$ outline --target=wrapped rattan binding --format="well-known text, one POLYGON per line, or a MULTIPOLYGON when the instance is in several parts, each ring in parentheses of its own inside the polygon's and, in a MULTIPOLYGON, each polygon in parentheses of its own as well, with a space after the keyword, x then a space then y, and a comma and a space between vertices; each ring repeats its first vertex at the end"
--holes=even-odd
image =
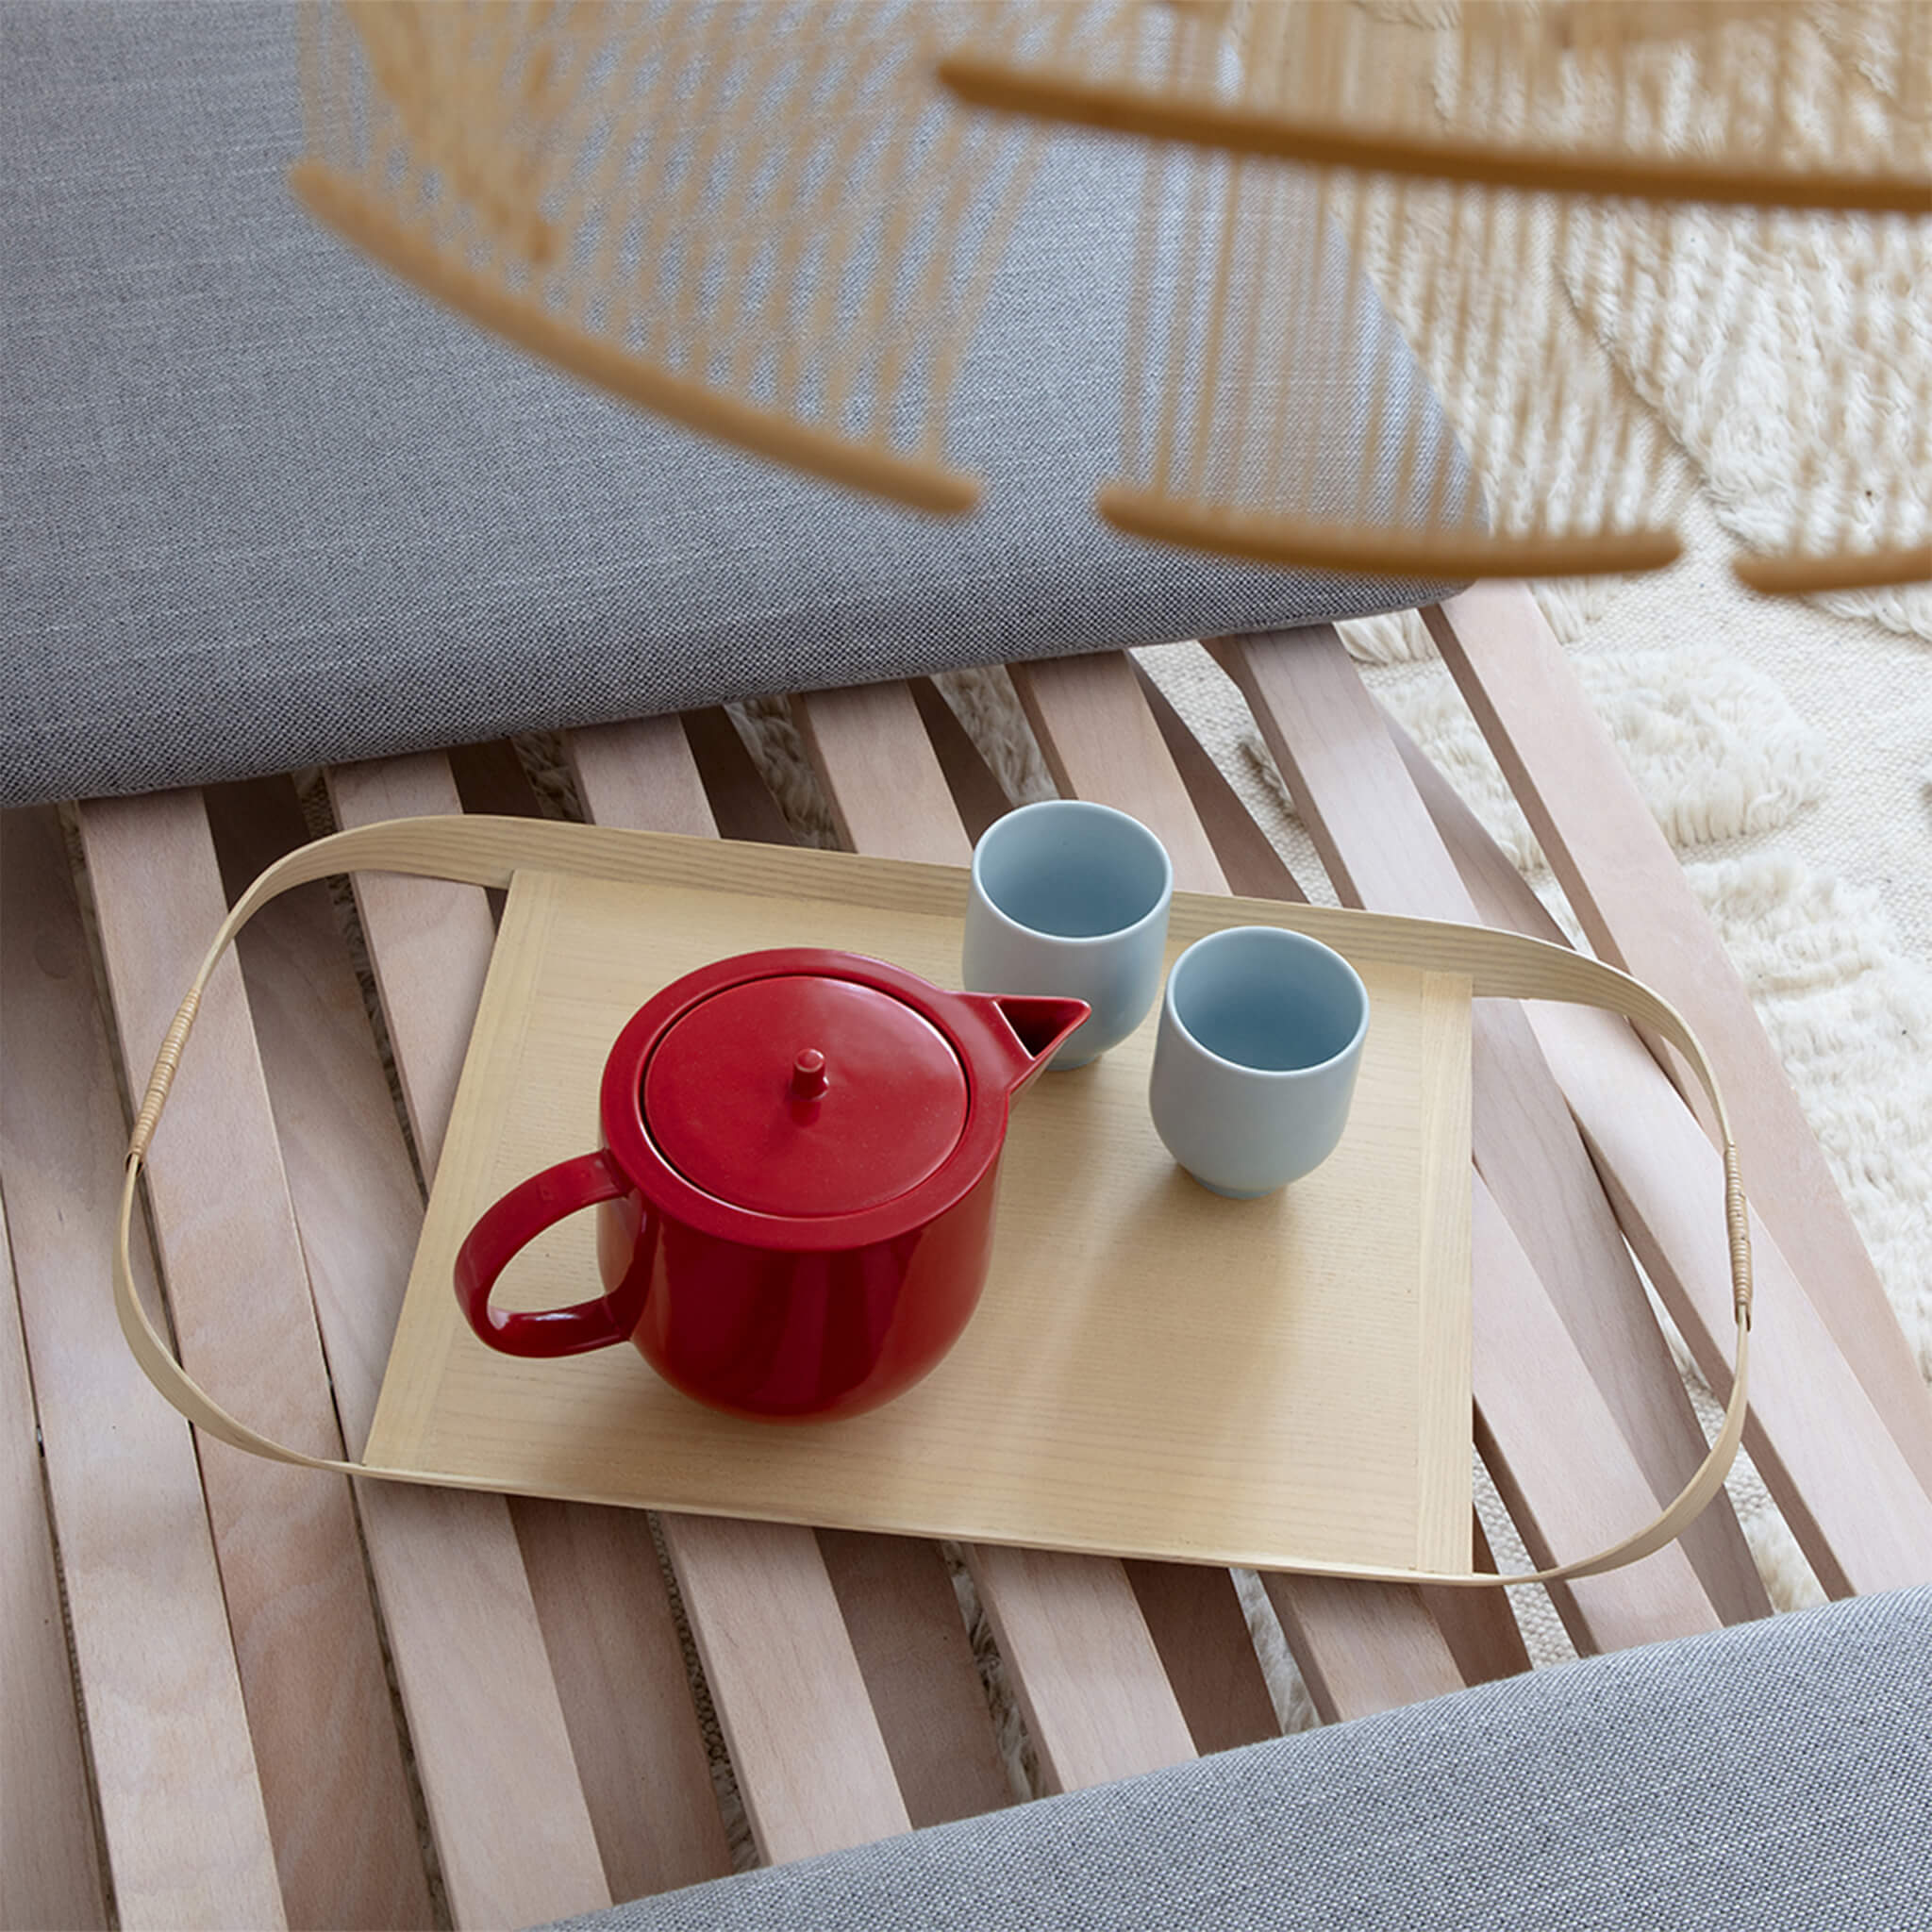
POLYGON ((825 4, 488 4, 488 0, 306 0, 300 21, 306 149, 291 185, 310 212, 425 293, 574 374, 672 420, 829 480, 941 514, 970 509, 980 485, 946 458, 947 412, 962 358, 1034 167, 1037 136, 950 109, 932 72, 961 15, 924 0, 825 0, 825 4))

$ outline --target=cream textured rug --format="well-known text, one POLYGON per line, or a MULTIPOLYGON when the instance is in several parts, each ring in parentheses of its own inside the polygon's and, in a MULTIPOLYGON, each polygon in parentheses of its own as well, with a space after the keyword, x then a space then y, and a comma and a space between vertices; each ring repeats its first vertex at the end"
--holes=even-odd
MULTIPOLYGON (((1927 1374, 1932 1378, 1932 588, 1843 596, 1805 604, 1758 599, 1736 586, 1726 564, 1734 541, 1776 532, 1779 508, 1800 466, 1839 457, 1846 429, 1824 379, 1840 270, 1827 251, 1767 256, 1717 226, 1688 245, 1700 280, 1757 277, 1764 297, 1748 341, 1721 341, 1694 306, 1653 327, 1653 286, 1640 275, 1627 314, 1600 276, 1548 269, 1594 380, 1634 395, 1667 429, 1686 502, 1687 558, 1655 577, 1537 586, 1537 595, 1749 987, 1927 1374)), ((1574 936, 1577 928, 1460 699, 1414 616, 1342 626, 1370 685, 1469 798, 1574 936)), ((1237 693, 1198 646, 1177 645, 1140 654, 1314 896, 1333 896, 1237 693)), ((1047 775, 1002 673, 944 679, 948 697, 1016 798, 1051 795, 1047 775)), ((1775 1604, 1788 1608, 1818 1599, 1818 1586, 1753 1470, 1741 1466, 1730 1487, 1775 1604)), ((809 838, 832 834, 780 701, 755 707, 746 729, 786 808, 809 838)), ((1932 360, 1932 240, 1897 296, 1888 352, 1932 360)), ((1253 1585, 1244 1591, 1279 1708, 1291 1728, 1314 1721, 1266 1600, 1253 1585)), ((1430 58, 1429 35, 1455 18, 1454 0, 1369 0, 1391 34, 1391 58, 1430 58)), ((1517 1609, 1540 1663, 1569 1650, 1546 1598, 1526 1592, 1517 1609)), ((1466 444, 1482 444, 1484 398, 1443 385, 1466 444)), ((1370 267, 1400 313, 1392 236, 1373 237, 1370 267)), ((1920 426, 1864 423, 1861 433, 1896 441, 1920 426)), ((1492 1499, 1486 1512, 1500 1544, 1513 1541, 1492 1499)), ((1712 1427, 1718 1410, 1684 1363, 1712 1427)))

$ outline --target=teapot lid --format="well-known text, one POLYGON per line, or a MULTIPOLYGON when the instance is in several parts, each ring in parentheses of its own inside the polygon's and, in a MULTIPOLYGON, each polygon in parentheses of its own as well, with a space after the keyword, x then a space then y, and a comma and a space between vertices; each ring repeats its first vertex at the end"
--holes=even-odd
POLYGON ((820 974, 789 974, 729 985, 686 1010, 666 1029, 644 1071, 640 1097, 646 1134, 672 1166, 707 1195, 754 1212, 789 1218, 843 1215, 895 1200, 935 1174, 952 1155, 965 1129, 972 1092, 966 1070, 943 1032, 909 1003, 874 986, 820 974))

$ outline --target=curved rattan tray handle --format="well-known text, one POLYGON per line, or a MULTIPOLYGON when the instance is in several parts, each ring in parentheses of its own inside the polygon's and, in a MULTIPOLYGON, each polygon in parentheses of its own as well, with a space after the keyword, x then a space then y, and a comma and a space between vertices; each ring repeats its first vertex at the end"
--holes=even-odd
MULTIPOLYGON (((142 1167, 208 982, 237 934, 264 904, 304 883, 353 870, 381 871, 507 889, 519 868, 607 879, 649 881, 655 837, 616 828, 473 816, 387 821, 314 841, 287 856, 258 877, 224 921, 162 1043, 130 1137, 115 1241, 113 1281, 119 1323, 137 1361, 160 1393, 195 1426, 233 1447, 276 1461, 353 1475, 474 1488, 462 1479, 307 1455, 273 1441, 226 1412, 190 1377, 152 1322, 136 1290, 129 1257, 129 1233, 142 1167)), ((1595 1574, 1636 1561, 1676 1539, 1721 1489, 1739 1447, 1745 1417, 1752 1282, 1748 1212, 1736 1149, 1717 1081, 1690 1028, 1666 1000, 1625 974, 1551 943, 1484 928, 1319 907, 1283 907, 1280 922, 1346 952, 1351 940, 1435 970, 1468 974, 1474 996, 1558 999, 1602 1008, 1653 1028, 1682 1051, 1709 1097, 1724 1141, 1725 1203, 1737 1329, 1732 1389, 1720 1434, 1684 1489, 1653 1522, 1595 1555, 1524 1574, 1446 1574, 1310 1561, 1284 1567, 1362 1580, 1476 1587, 1551 1582, 1595 1574)))

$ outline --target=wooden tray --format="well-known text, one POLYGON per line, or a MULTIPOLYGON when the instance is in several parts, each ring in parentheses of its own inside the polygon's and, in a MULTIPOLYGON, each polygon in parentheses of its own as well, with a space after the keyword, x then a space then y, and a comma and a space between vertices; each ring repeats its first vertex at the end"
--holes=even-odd
MULTIPOLYGON (((1471 1523, 1469 980, 1357 958, 1374 1008, 1349 1133, 1324 1169, 1273 1199, 1237 1204, 1209 1195, 1179 1173, 1154 1134, 1144 1101, 1155 1021, 1091 1069, 1043 1076, 1016 1105, 1002 1175, 998 1235, 989 1287, 965 1336, 931 1377, 882 1410, 837 1424, 781 1427, 719 1416, 670 1390, 628 1347, 548 1363, 502 1357, 473 1338, 450 1289, 454 1252, 481 1210, 526 1174, 595 1143, 597 1075, 621 1024, 656 990, 704 961, 776 943, 835 945, 891 958, 944 984, 957 984, 964 874, 828 853, 664 841, 660 879, 643 887, 520 871, 511 889, 367 1449, 369 1461, 506 1491, 971 1540, 1269 1567, 1305 1560, 1466 1570, 1471 1523)), ((579 1298, 594 1287, 593 1220, 587 1213, 533 1243, 499 1284, 503 1307, 539 1307, 579 1298)), ((1177 894, 1171 950, 1224 924, 1281 922, 1269 902, 1177 894)))

